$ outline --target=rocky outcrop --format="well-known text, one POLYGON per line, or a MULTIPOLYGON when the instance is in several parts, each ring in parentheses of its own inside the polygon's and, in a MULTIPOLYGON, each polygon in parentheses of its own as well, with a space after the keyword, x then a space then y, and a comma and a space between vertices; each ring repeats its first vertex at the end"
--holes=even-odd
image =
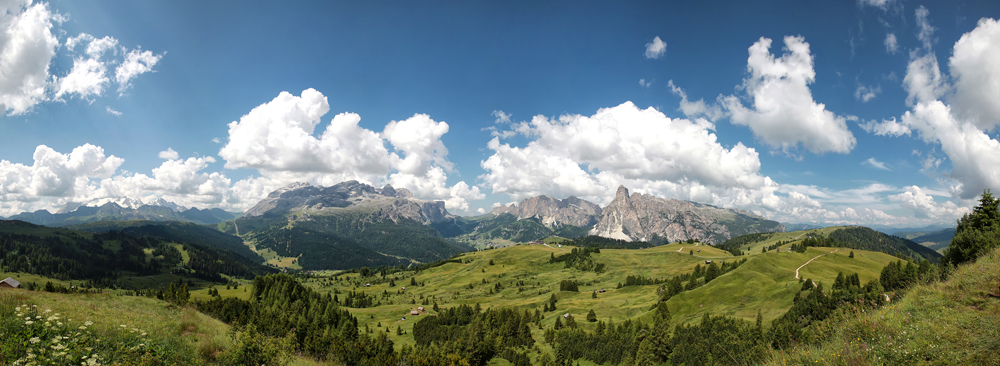
POLYGON ((602 210, 598 205, 574 196, 561 200, 542 195, 526 199, 515 205, 505 205, 494 208, 491 213, 498 216, 507 213, 514 215, 520 220, 530 218, 534 218, 550 229, 555 229, 567 225, 585 227, 594 225, 602 210))
POLYGON ((735 236, 756 232, 783 232, 784 228, 780 223, 740 210, 719 208, 714 206, 673 199, 663 199, 647 194, 634 193, 630 195, 627 188, 619 186, 615 199, 603 211, 591 234, 618 239, 634 241, 671 242, 681 240, 694 239, 708 243, 720 243, 735 236))
POLYGON ((361 211, 369 213, 377 220, 391 220, 408 219, 427 224, 442 221, 449 217, 443 201, 426 201, 413 198, 412 194, 409 190, 402 188, 397 189, 389 185, 379 189, 356 181, 348 181, 327 187, 319 187, 304 183, 294 183, 274 191, 245 213, 245 217, 268 216, 280 216, 292 213, 315 214, 334 214, 346 211, 361 211))

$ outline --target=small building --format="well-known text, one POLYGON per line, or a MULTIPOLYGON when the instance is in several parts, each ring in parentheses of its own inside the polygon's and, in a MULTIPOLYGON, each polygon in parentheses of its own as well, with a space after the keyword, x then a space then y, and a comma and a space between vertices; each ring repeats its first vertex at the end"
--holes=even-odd
POLYGON ((707 265, 712 263, 712 261, 710 260, 706 260, 705 263, 707 265))
POLYGON ((19 288, 20 282, 16 280, 11 277, 7 277, 7 278, 1 281, 0 282, 0 288, 19 288))
POLYGON ((563 318, 568 318, 572 315, 569 313, 565 313, 563 316, 563 318))
POLYGON ((363 286, 365 287, 369 287, 372 285, 369 283, 367 283, 363 286))
POLYGON ((425 308, 422 306, 421 306, 416 309, 420 312, 425 312, 425 308))
POLYGON ((420 314, 420 312, 416 310, 411 310, 410 315, 415 316, 421 315, 420 314))
POLYGON ((606 291, 605 289, 601 289, 597 291, 600 293, 605 293, 606 291))

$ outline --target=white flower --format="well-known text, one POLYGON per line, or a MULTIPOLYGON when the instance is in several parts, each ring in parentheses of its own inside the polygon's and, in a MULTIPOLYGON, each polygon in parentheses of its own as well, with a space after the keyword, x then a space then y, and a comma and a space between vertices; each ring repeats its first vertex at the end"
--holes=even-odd
POLYGON ((40 342, 40 338, 38 337, 33 337, 29 339, 29 342, 33 344, 40 342))

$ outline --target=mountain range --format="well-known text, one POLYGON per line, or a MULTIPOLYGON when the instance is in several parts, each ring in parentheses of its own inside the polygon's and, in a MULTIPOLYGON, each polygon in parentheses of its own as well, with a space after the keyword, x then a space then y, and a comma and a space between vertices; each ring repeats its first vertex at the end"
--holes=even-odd
POLYGON ((215 224, 235 219, 240 214, 234 214, 218 208, 205 209, 187 208, 165 200, 161 198, 147 203, 139 199, 126 197, 112 197, 93 200, 85 203, 70 202, 55 213, 45 210, 22 213, 6 218, 10 220, 19 220, 39 225, 54 227, 73 225, 102 221, 124 221, 139 220, 192 222, 198 224, 215 224))

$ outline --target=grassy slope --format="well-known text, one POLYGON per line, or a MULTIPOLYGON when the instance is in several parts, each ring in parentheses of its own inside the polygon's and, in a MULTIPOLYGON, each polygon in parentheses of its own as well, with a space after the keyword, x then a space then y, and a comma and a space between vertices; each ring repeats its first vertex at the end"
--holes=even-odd
POLYGON ((1000 255, 999 248, 975 262, 959 267, 948 281, 918 286, 910 290, 901 300, 873 312, 847 311, 842 318, 830 321, 827 328, 831 338, 819 345, 804 347, 785 353, 777 352, 770 364, 817 364, 850 365, 863 364, 886 365, 939 364, 974 365, 1000 365, 996 352, 1000 347, 1000 255))
MULTIPOLYGON (((357 274, 341 276, 342 282, 329 286, 322 285, 320 280, 312 280, 306 284, 323 292, 339 290, 341 299, 351 290, 380 295, 385 291, 390 294, 379 307, 349 310, 358 317, 362 330, 366 324, 375 331, 377 325, 390 328, 389 337, 397 344, 413 344, 411 329, 416 320, 408 315, 409 311, 421 305, 421 297, 427 297, 428 314, 435 299, 441 307, 480 303, 483 308, 495 306, 529 310, 540 309, 554 292, 559 300, 556 312, 544 313, 543 326, 550 326, 558 314, 573 313, 586 330, 593 326, 582 319, 593 308, 599 319, 620 321, 634 318, 650 321, 648 310, 658 298, 656 285, 615 288, 629 275, 662 278, 689 272, 706 260, 726 261, 747 258, 746 264, 700 288, 677 295, 668 302, 675 323, 696 321, 706 310, 716 314, 730 314, 753 321, 759 308, 768 322, 788 310, 795 292, 802 287, 794 277, 795 269, 817 255, 830 252, 836 248, 811 248, 803 254, 784 251, 738 257, 710 246, 676 243, 642 250, 604 250, 592 256, 596 262, 607 263, 607 272, 600 274, 564 268, 562 263, 548 264, 550 254, 567 254, 571 248, 539 245, 527 245, 468 253, 458 258, 469 263, 450 263, 423 271, 415 276, 418 282, 425 282, 425 286, 409 286, 412 272, 394 275, 397 287, 389 288, 388 282, 354 289, 353 281, 373 282, 357 279, 357 274), (581 282, 580 292, 559 292, 559 280, 574 279, 581 282), (499 279, 504 287, 498 294, 488 294, 499 279), (519 293, 515 286, 518 281, 525 281, 524 291, 519 293), (591 299, 591 291, 605 289, 596 299, 591 299), (394 329, 400 326, 407 334, 397 336, 394 329), (402 286, 407 287, 405 295, 396 295, 402 286), (702 250, 694 256, 689 255, 689 250, 702 250)), ((858 272, 862 282, 874 279, 885 264, 897 258, 885 254, 855 250, 856 259, 847 258, 848 251, 842 250, 834 255, 822 257, 803 268, 802 275, 831 284, 840 270, 849 273, 858 272)), ((536 339, 541 339, 541 333, 536 330, 536 339)))
MULTIPOLYGON (((211 359, 201 354, 210 353, 218 354, 232 345, 229 335, 230 326, 190 308, 178 307, 160 300, 143 297, 121 296, 110 294, 62 294, 19 290, 0 290, 0 306, 28 303, 60 314, 74 326, 89 320, 95 324, 91 328, 101 339, 114 340, 120 334, 135 328, 148 333, 150 340, 175 352, 187 363, 201 363, 211 359)), ((297 358, 292 360, 292 365, 312 365, 318 363, 307 359, 297 358)))

